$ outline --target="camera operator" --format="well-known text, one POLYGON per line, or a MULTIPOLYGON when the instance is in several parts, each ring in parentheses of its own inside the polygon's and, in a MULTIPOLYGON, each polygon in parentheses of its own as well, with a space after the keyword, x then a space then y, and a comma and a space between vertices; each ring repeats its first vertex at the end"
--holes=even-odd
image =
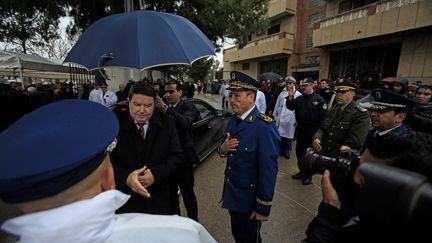
MULTIPOLYGON (((357 212, 380 212, 377 214, 372 214, 372 220, 367 221, 360 216, 355 216, 343 224, 339 224, 340 220, 342 204, 337 193, 330 180, 330 171, 326 169, 323 175, 321 184, 323 200, 319 206, 318 215, 311 221, 306 232, 307 238, 302 242, 400 242, 413 241, 418 238, 427 236, 428 231, 424 229, 428 226, 412 222, 408 223, 398 219, 394 220, 391 218, 384 223, 376 223, 382 221, 374 221, 373 217, 379 218, 383 215, 388 215, 389 210, 402 208, 408 211, 419 208, 415 205, 411 205, 410 203, 414 201, 414 197, 418 196, 417 192, 412 194, 412 198, 406 198, 401 196, 405 192, 412 180, 401 180, 404 186, 393 188, 393 191, 399 192, 399 199, 405 200, 409 202, 409 207, 404 208, 399 205, 391 205, 383 203, 379 200, 386 198, 388 191, 382 190, 382 198, 372 197, 366 197, 369 207, 365 206, 365 201, 356 204, 357 212), (377 209, 378 205, 383 205, 377 209)), ((384 164, 404 169, 405 175, 411 175, 410 172, 415 172, 425 175, 430 180, 432 177, 432 163, 430 152, 432 149, 432 134, 409 131, 405 133, 390 133, 385 136, 370 140, 365 151, 360 158, 360 165, 364 163, 371 163, 384 164)), ((354 182, 360 186, 360 191, 372 182, 365 179, 365 178, 357 168, 353 178, 354 182)), ((380 186, 390 182, 384 179, 378 182, 380 186)), ((425 217, 430 214, 427 203, 425 209, 425 217)), ((397 199, 392 202, 392 204, 401 203, 397 199)), ((399 215, 409 214, 412 212, 403 212, 399 215)), ((366 166, 360 166, 360 170, 361 170, 366 166)), ((391 179, 392 174, 387 173, 391 179)), ((423 194, 426 190, 419 192, 423 194)), ((370 194, 362 194, 364 200, 364 195, 370 194)))

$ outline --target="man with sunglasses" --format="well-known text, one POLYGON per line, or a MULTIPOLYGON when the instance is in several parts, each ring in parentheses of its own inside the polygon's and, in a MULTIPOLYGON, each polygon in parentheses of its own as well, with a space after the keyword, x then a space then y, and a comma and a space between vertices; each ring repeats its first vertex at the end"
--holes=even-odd
POLYGON ((165 86, 165 96, 166 102, 159 96, 156 97, 155 106, 174 119, 182 148, 184 156, 182 160, 182 164, 176 169, 170 178, 171 196, 173 213, 180 215, 179 199, 177 193, 179 187, 183 197, 183 201, 189 218, 198 221, 198 209, 196 196, 194 192, 194 171, 193 166, 199 162, 198 156, 194 148, 192 140, 192 124, 198 117, 199 113, 193 104, 182 99, 183 91, 183 84, 178 81, 169 81, 165 86))
POLYGON ((323 122, 318 130, 315 134, 313 141, 313 147, 324 155, 329 156, 335 156, 342 150, 354 149, 359 150, 361 147, 368 133, 370 125, 370 119, 369 114, 366 109, 355 105, 354 98, 358 85, 347 79, 340 79, 335 82, 336 101, 337 105, 331 108, 327 114, 323 122))

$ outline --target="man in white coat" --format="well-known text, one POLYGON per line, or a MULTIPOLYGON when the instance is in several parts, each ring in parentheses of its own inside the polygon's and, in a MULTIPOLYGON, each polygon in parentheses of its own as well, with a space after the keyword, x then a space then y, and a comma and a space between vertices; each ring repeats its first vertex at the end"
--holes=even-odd
POLYGON ((266 114, 266 99, 265 95, 262 91, 258 90, 257 92, 256 101, 255 99, 255 104, 260 113, 266 114))
POLYGON ((223 110, 227 110, 228 109, 229 93, 230 95, 229 85, 225 82, 227 81, 223 80, 220 88, 219 93, 222 99, 222 108, 223 110))
POLYGON ((284 79, 286 82, 286 86, 282 92, 280 93, 276 102, 274 110, 273 115, 275 119, 278 130, 281 137, 280 146, 280 155, 282 155, 289 160, 291 152, 291 144, 294 137, 296 125, 295 111, 288 110, 285 104, 286 102, 286 98, 289 94, 289 90, 291 90, 295 93, 294 98, 301 96, 300 92, 296 90, 295 86, 296 80, 292 76, 288 76, 284 79))
POLYGON ((103 104, 102 95, 102 91, 98 82, 96 82, 94 83, 94 87, 91 91, 89 95, 89 100, 100 104, 103 104))
POLYGON ((108 89, 108 85, 105 82, 100 85, 102 92, 102 99, 103 103, 102 104, 108 108, 110 108, 114 106, 118 99, 116 94, 112 91, 108 89))
MULTIPOLYGON (((115 148, 119 125, 117 119, 112 111, 99 104, 84 100, 73 100, 69 99, 46 105, 30 113, 0 134, 0 199, 12 208, 18 208, 23 214, 8 219, 2 223, 1 229, 8 233, 21 243, 64 242, 96 243, 131 242, 170 242, 193 243, 203 242, 210 243, 216 242, 202 225, 190 219, 178 216, 167 216, 132 213, 118 215, 114 212, 131 197, 115 189, 114 173, 109 154, 115 148)), ((138 189, 148 193, 146 187, 142 186, 138 189)))

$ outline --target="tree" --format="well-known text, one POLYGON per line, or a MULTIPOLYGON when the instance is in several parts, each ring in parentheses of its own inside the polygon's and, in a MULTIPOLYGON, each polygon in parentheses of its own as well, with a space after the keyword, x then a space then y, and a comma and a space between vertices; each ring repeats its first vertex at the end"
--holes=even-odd
POLYGON ((10 0, 2 0, 0 7, 0 41, 16 47, 23 53, 31 53, 35 51, 35 48, 39 48, 45 46, 50 40, 59 38, 58 27, 60 17, 65 15, 66 11, 64 3, 61 1, 44 1, 22 0, 18 1, 10 0))
POLYGON ((214 61, 212 58, 203 58, 196 61, 190 66, 187 68, 189 69, 187 72, 188 76, 194 81, 199 80, 205 80, 207 79, 214 61))
MULTIPOLYGON (((243 47, 248 41, 248 36, 253 33, 260 33, 266 29, 268 25, 266 15, 268 7, 268 0, 167 0, 163 1, 157 0, 145 0, 145 6, 141 6, 143 0, 134 0, 134 8, 138 9, 142 7, 149 10, 161 11, 178 14, 190 20, 202 30, 207 37, 215 43, 218 38, 223 39, 226 37, 236 39, 236 44, 243 47)), ((75 20, 68 28, 69 35, 76 35, 82 32, 92 23, 100 18, 113 14, 123 12, 123 1, 115 0, 95 0, 91 1, 81 0, 66 0, 69 5, 69 15, 75 20)))

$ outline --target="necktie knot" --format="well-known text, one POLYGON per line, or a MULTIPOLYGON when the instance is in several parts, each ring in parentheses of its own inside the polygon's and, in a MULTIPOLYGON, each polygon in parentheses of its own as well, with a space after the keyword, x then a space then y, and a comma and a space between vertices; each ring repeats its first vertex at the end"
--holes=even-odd
POLYGON ((139 127, 139 131, 140 133, 142 138, 144 139, 145 137, 145 131, 144 127, 145 123, 137 123, 137 124, 139 127))

